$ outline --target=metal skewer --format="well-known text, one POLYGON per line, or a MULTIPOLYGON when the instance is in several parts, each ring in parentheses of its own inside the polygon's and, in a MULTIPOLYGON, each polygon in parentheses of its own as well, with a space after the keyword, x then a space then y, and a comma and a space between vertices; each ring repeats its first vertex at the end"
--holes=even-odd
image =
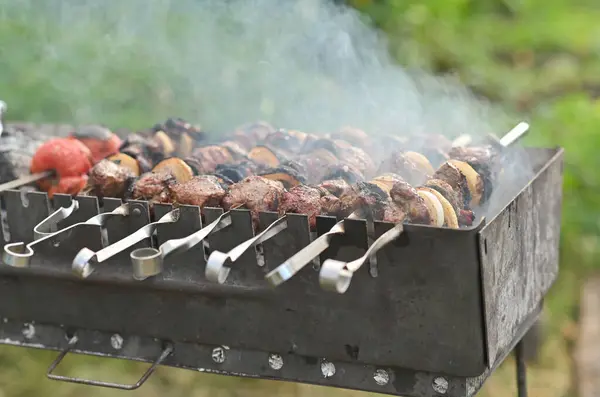
MULTIPOLYGON (((402 224, 398 224, 375 240, 363 256, 353 261, 346 262, 329 259, 325 260, 321 267, 319 278, 319 282, 322 288, 329 291, 337 292, 341 294, 346 292, 350 285, 353 274, 366 262, 379 251, 402 234, 403 230, 402 224)), ((502 146, 507 147, 513 144, 525 134, 529 128, 529 123, 521 122, 502 137, 499 141, 502 146)))
POLYGON ((209 257, 206 264, 205 275, 208 280, 216 283, 223 284, 226 280, 232 268, 224 265, 228 262, 232 264, 244 254, 247 250, 264 242, 275 236, 288 227, 287 218, 284 216, 271 223, 265 230, 252 238, 241 243, 226 253, 218 251, 213 251, 209 257))
POLYGON ((222 214, 214 221, 208 225, 194 233, 186 237, 177 239, 172 239, 165 242, 158 249, 152 248, 140 248, 131 252, 130 256, 133 268, 133 275, 136 280, 143 280, 147 278, 158 274, 162 271, 164 258, 170 254, 184 252, 192 248, 201 242, 212 233, 219 231, 231 225, 232 221, 230 216, 231 212, 229 211, 222 214))
POLYGON ((48 240, 53 239, 64 233, 70 232, 74 229, 83 225, 92 225, 101 227, 105 226, 108 219, 115 216, 129 216, 129 204, 123 204, 111 212, 99 214, 87 220, 87 221, 74 224, 54 232, 48 232, 47 228, 61 220, 66 218, 78 208, 78 202, 74 200, 69 207, 63 207, 56 211, 37 225, 34 229, 34 241, 26 245, 22 242, 8 244, 4 246, 3 261, 7 265, 15 267, 28 267, 30 263, 30 259, 34 254, 34 246, 48 240))
MULTIPOLYGON (((326 233, 320 236, 312 242, 276 268, 267 274, 264 278, 273 286, 277 286, 288 280, 329 247, 333 236, 345 233, 344 220, 342 220, 337 223, 326 233)), ((359 219, 358 213, 353 213, 346 219, 359 219)))
POLYGON ((6 183, 0 184, 0 192, 8 190, 16 189, 20 187, 40 180, 46 178, 50 177, 54 175, 54 171, 47 171, 28 175, 22 177, 6 183))
POLYGON ((99 263, 103 262, 141 241, 152 236, 159 224, 170 223, 176 222, 179 217, 179 209, 175 209, 166 214, 157 221, 146 225, 130 235, 96 252, 86 248, 81 249, 72 262, 72 271, 81 278, 87 278, 94 270, 91 262, 99 263))
POLYGON ((329 259, 325 260, 321 268, 319 276, 319 283, 323 289, 337 292, 341 294, 346 292, 350 285, 353 274, 366 262, 382 248, 402 234, 403 230, 403 224, 399 223, 379 237, 369 248, 363 256, 351 262, 346 262, 329 259))

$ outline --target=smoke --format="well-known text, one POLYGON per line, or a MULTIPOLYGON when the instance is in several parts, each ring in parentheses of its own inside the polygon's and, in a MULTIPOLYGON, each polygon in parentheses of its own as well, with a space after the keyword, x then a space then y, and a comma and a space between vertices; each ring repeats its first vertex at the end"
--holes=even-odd
MULTIPOLYGON (((460 134, 471 134, 475 140, 491 132, 501 135, 517 122, 508 120, 504 113, 477 99, 455 81, 403 69, 390 58, 386 41, 356 10, 325 0, 285 1, 277 0, 102 0, 19 0, 0 0, 0 23, 18 27, 24 31, 22 44, 7 43, 0 37, 2 57, 13 64, 12 72, 30 84, 32 91, 39 85, 41 96, 51 96, 52 108, 60 110, 74 123, 102 122, 114 127, 148 127, 169 116, 180 116, 200 124, 208 131, 219 134, 249 121, 263 119, 277 126, 319 133, 334 131, 347 124, 361 128, 371 134, 391 134, 440 133, 452 138, 460 134), (15 68, 28 62, 29 76, 23 77, 15 68)), ((49 102, 34 102, 17 104, 28 108, 32 119, 43 117, 49 102)), ((11 105, 10 92, 0 94, 11 105)), ((10 73, 0 76, 0 80, 14 78, 10 73)))

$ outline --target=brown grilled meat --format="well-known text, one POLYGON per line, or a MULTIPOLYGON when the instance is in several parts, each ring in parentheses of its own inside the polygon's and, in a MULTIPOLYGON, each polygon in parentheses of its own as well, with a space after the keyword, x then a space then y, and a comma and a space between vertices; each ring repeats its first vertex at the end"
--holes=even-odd
POLYGON ((274 127, 268 123, 259 121, 260 122, 251 123, 243 125, 237 128, 230 138, 243 146, 247 151, 261 142, 270 134, 276 131, 274 127))
POLYGON ((225 188, 217 177, 212 175, 203 175, 201 176, 196 176, 187 182, 175 184, 170 186, 171 195, 173 203, 199 206, 200 208, 209 207, 219 207, 227 192, 225 188))
POLYGON ((338 198, 345 194, 348 194, 353 191, 353 186, 343 179, 336 179, 332 180, 326 180, 322 182, 317 186, 324 189, 334 196, 338 198))
POLYGON ((323 148, 313 150, 309 153, 303 154, 295 158, 295 161, 301 165, 305 171, 305 173, 308 183, 317 183, 323 179, 326 173, 329 168, 338 164, 340 160, 331 152, 323 148))
POLYGON ((368 178, 374 175, 376 168, 375 164, 366 151, 362 149, 349 144, 345 145, 340 144, 341 141, 335 141, 338 145, 337 153, 339 159, 353 167, 357 170, 364 176, 368 178))
POLYGON ((226 147, 214 145, 200 147, 194 150, 191 157, 195 159, 194 166, 199 174, 206 174, 213 173, 219 165, 226 164, 230 164, 234 163, 234 159, 230 151, 226 147))
POLYGON ((418 194, 417 190, 405 181, 399 181, 394 184, 390 192, 391 199, 407 216, 409 222, 417 224, 424 224, 428 225, 432 223, 431 215, 423 199, 418 194))
POLYGON ((145 200, 157 203, 172 203, 171 192, 170 188, 177 183, 174 177, 167 173, 146 173, 139 178, 132 186, 131 193, 131 199, 145 200))
POLYGON ((461 209, 468 209, 471 200, 471 196, 465 176, 457 167, 447 162, 446 162, 434 173, 433 178, 442 180, 452 187, 453 190, 462 196, 462 205, 461 209))
POLYGON ((133 181, 135 176, 131 170, 125 167, 119 165, 114 162, 105 159, 97 163, 91 170, 89 175, 87 191, 91 194, 100 197, 107 197, 124 198, 127 190, 133 181))
POLYGON ((405 152, 394 152, 381 163, 377 174, 390 173, 400 174, 406 181, 413 185, 417 186, 424 182, 429 177, 419 165, 405 155, 405 152))
POLYGON ((262 211, 278 211, 285 189, 282 183, 264 178, 259 176, 250 176, 237 183, 230 186, 229 190, 222 201, 222 205, 225 210, 229 210, 233 207, 242 206, 251 211, 254 226, 258 226, 258 213, 262 211))
POLYGON ((439 179, 430 179, 424 183, 423 186, 428 187, 434 189, 440 193, 444 198, 449 201, 458 217, 460 210, 464 208, 463 198, 461 190, 454 190, 448 183, 443 180, 439 179))
POLYGON ((449 157, 461 161, 468 163, 481 177, 484 185, 483 192, 482 201, 488 200, 492 193, 493 189, 493 181, 496 179, 500 164, 499 165, 500 157, 498 151, 490 145, 474 147, 460 147, 452 148, 449 152, 449 157))
POLYGON ((291 213, 304 214, 308 216, 310 228, 313 229, 316 227, 316 218, 322 211, 321 198, 323 192, 318 188, 305 185, 298 185, 283 193, 280 206, 279 204, 279 214, 284 215, 287 213, 291 213))

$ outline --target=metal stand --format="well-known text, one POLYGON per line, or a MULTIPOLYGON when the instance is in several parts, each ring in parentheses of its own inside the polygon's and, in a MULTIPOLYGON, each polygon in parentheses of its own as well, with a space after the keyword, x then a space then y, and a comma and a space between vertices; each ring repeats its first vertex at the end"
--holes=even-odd
POLYGON ((526 368, 526 363, 524 351, 524 343, 523 339, 517 343, 515 351, 516 361, 516 369, 517 387, 518 397, 527 397, 527 391, 526 368))

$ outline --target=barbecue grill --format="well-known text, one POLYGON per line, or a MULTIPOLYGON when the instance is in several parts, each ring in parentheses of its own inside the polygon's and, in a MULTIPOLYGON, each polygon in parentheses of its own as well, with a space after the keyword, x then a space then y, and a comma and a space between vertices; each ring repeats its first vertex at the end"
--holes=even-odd
MULTIPOLYGON (((119 199, 55 195, 52 201, 42 192, 9 190, 2 195, 6 225, 2 232, 5 243, 36 242, 34 256, 0 267, 0 343, 60 351, 46 373, 51 379, 123 389, 134 389, 142 385, 158 364, 225 375, 273 379, 415 397, 472 396, 519 342, 541 313, 544 296, 557 276, 562 190, 563 151, 559 148, 526 148, 536 175, 502 206, 502 210, 472 227, 457 230, 407 224, 398 238, 378 251, 374 260, 357 270, 347 291, 342 294, 324 290, 319 284, 319 266, 327 259, 351 261, 365 254, 371 237, 377 238, 395 225, 374 221, 372 237, 368 220, 345 219, 345 234, 335 235, 319 259, 275 289, 264 279, 267 274, 336 224, 336 218, 318 216, 316 236, 311 234, 306 215, 287 214, 286 227, 254 249, 246 249, 230 267, 225 281, 214 283, 204 277, 209 250, 226 252, 255 236, 249 211, 232 209, 228 223, 208 234, 207 244, 198 244, 165 256, 156 275, 146 278, 144 263, 132 268, 131 251, 159 247, 167 241, 187 237, 221 217, 223 209, 204 208, 204 226, 197 206, 182 206, 172 214, 173 206, 133 200, 124 205, 119 199), (136 384, 126 385, 54 375, 54 371, 68 352, 143 361, 154 363, 136 384), (95 252, 145 227, 154 231, 130 248, 96 264, 93 273, 84 279, 73 274, 72 261, 84 246, 95 252), (48 233, 83 222, 88 222, 54 238, 48 233)), ((263 229, 279 218, 275 213, 259 213, 263 229)), ((518 354, 520 381, 524 384, 522 354, 518 354)))

